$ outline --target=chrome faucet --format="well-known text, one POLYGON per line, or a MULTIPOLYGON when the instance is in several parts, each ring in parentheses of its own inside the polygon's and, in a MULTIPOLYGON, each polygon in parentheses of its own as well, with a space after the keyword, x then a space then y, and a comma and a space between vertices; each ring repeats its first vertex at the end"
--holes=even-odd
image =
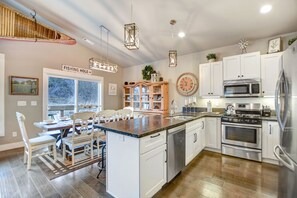
POLYGON ((176 100, 172 100, 171 102, 170 109, 170 116, 173 116, 174 115, 176 110, 177 110, 177 105, 175 101, 176 100))

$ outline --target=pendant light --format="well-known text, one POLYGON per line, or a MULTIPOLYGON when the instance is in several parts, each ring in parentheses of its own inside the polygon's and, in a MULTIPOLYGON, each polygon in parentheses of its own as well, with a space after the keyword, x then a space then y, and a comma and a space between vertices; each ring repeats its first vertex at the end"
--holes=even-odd
POLYGON ((127 24, 124 25, 124 44, 127 49, 132 50, 139 49, 139 32, 138 28, 135 23, 132 23, 132 21, 133 5, 132 0, 131 1, 131 23, 127 24))
POLYGON ((89 59, 90 68, 93 69, 107 72, 116 73, 118 70, 118 65, 114 64, 109 61, 109 53, 108 55, 109 49, 109 32, 110 32, 105 26, 101 25, 100 28, 100 45, 101 49, 103 48, 102 45, 102 35, 103 31, 106 32, 106 57, 101 56, 103 57, 101 59, 93 58, 89 59))
MULTIPOLYGON (((176 67, 177 65, 177 50, 169 50, 169 67, 176 67)), ((176 20, 172 19, 170 22, 170 23, 172 26, 172 44, 173 42, 174 35, 173 32, 173 27, 176 23, 176 20)))

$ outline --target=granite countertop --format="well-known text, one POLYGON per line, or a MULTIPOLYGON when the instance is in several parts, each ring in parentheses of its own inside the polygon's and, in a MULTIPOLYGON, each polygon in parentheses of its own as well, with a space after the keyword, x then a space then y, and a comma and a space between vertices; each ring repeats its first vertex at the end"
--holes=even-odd
POLYGON ((193 116, 192 118, 185 120, 172 119, 168 118, 168 115, 160 115, 148 116, 146 117, 120 121, 101 124, 97 125, 97 127, 103 130, 104 130, 121 134, 134 137, 139 138, 156 133, 160 131, 178 126, 197 119, 204 117, 220 117, 223 115, 215 112, 213 113, 177 113, 173 116, 193 116))

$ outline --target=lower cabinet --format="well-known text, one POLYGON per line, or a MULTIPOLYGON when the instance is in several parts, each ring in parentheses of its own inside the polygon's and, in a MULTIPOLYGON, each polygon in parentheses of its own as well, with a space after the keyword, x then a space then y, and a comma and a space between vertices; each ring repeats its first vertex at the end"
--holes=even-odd
POLYGON ((278 123, 276 122, 263 121, 262 124, 262 144, 263 142, 262 149, 262 157, 265 159, 273 160, 277 160, 273 152, 273 150, 275 146, 280 144, 280 129, 278 123))
POLYGON ((140 187, 141 197, 151 197, 160 190, 167 180, 167 176, 166 149, 166 144, 165 144, 161 146, 148 152, 141 155, 140 158, 140 187))
POLYGON ((186 158, 185 163, 186 165, 194 158, 204 149, 205 145, 205 129, 204 131, 205 125, 205 119, 203 118, 204 119, 200 119, 187 123, 186 126, 186 158))
POLYGON ((206 147, 212 149, 220 150, 221 148, 221 123, 220 118, 210 117, 206 118, 205 119, 205 129, 206 143, 206 147))

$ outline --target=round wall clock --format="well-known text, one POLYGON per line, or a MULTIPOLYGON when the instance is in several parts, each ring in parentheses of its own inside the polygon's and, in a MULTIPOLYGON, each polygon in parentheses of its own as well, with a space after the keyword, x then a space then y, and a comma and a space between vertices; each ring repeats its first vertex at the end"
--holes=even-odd
POLYGON ((181 74, 177 80, 176 86, 178 93, 184 96, 190 96, 194 94, 197 91, 198 87, 198 81, 195 75, 191 73, 183 73, 182 76, 181 74))

